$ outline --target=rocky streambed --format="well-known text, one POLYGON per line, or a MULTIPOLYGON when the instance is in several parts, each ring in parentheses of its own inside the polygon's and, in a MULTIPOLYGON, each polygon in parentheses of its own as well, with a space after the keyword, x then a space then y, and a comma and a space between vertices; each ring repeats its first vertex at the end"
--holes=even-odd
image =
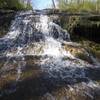
POLYGON ((67 31, 63 29, 57 24, 53 20, 50 16, 46 15, 39 11, 37 15, 33 15, 32 11, 27 11, 29 12, 20 12, 15 16, 15 20, 13 20, 10 30, 3 38, 0 38, 0 99, 3 100, 81 100, 79 99, 86 100, 99 100, 100 98, 100 64, 98 60, 85 48, 81 45, 71 41, 70 36, 70 35, 67 31))

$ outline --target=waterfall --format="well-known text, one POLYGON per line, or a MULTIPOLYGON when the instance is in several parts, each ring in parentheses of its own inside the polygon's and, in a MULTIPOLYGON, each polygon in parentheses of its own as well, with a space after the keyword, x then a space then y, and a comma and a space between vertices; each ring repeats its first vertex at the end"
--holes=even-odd
POLYGON ((94 68, 95 65, 90 64, 85 61, 82 60, 77 58, 70 53, 70 52, 65 50, 63 46, 63 43, 69 43, 71 42, 69 33, 65 30, 55 23, 53 21, 49 16, 45 15, 33 15, 33 13, 31 12, 20 12, 15 16, 15 20, 12 21, 12 24, 10 29, 8 33, 4 37, 0 39, 0 52, 1 57, 7 57, 7 63, 6 61, 4 65, 0 70, 0 74, 7 72, 10 67, 9 64, 11 60, 14 66, 15 61, 16 63, 16 83, 20 81, 21 79, 21 74, 22 74, 25 67, 29 67, 25 65, 27 64, 26 63, 25 56, 31 56, 35 57, 36 56, 40 57, 39 60, 38 64, 43 72, 46 72, 47 74, 45 77, 46 79, 51 78, 57 79, 66 80, 66 79, 73 83, 74 82, 76 82, 78 78, 86 78, 86 80, 91 80, 86 76, 85 69, 88 68, 94 68))
MULTIPOLYGON (((26 14, 28 13, 19 13, 15 16, 15 20, 13 21, 10 29, 7 35, 6 35, 1 39, 2 41, 2 45, 4 45, 1 51, 3 50, 3 55, 5 55, 8 57, 22 57, 19 62, 18 69, 18 76, 21 72, 21 66, 20 62, 23 61, 25 55, 30 55, 43 56, 47 56, 47 58, 43 58, 42 59, 41 57, 42 61, 41 65, 43 69, 47 66, 48 70, 51 69, 57 70, 62 68, 65 67, 77 68, 77 67, 81 68, 82 67, 88 67, 93 66, 89 64, 85 64, 85 62, 81 60, 74 57, 70 52, 65 50, 62 45, 63 42, 67 42, 65 43, 71 42, 69 33, 65 30, 63 30, 60 26, 55 23, 46 15, 32 15, 31 11, 28 16, 26 14), (64 61, 63 58, 69 59, 65 61, 64 61), (6 45, 7 49, 5 50, 4 51, 6 45), (45 59, 46 59, 46 63, 45 60, 45 59)), ((23 67, 23 64, 22 65, 23 67)))

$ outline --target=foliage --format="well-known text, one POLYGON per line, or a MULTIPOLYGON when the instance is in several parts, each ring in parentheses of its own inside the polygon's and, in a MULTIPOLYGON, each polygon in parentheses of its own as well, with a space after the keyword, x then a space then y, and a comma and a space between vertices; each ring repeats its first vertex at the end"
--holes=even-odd
POLYGON ((68 2, 68 0, 59 0, 59 8, 64 11, 77 12, 88 12, 86 11, 91 12, 100 12, 100 1, 98 0, 95 1, 91 0, 75 0, 77 1, 69 0, 74 2, 68 2))
POLYGON ((26 3, 19 1, 21 0, 0 0, 0 8, 3 9, 8 9, 19 10, 28 9, 32 9, 32 8, 31 4, 27 3, 29 4, 24 4, 26 3))

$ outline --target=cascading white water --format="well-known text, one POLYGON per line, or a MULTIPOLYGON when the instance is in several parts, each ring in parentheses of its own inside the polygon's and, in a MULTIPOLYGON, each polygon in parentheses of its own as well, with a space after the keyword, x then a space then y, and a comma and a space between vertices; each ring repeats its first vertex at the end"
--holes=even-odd
MULTIPOLYGON (((50 22, 50 18, 46 15, 41 15, 40 18, 40 22, 36 23, 36 29, 43 33, 43 34, 45 38, 45 43, 42 45, 44 45, 42 54, 40 55, 46 55, 51 56, 58 57, 66 55, 66 56, 70 54, 68 53, 64 50, 63 49, 61 45, 61 42, 59 40, 53 39, 55 38, 51 35, 53 34, 54 35, 51 30, 53 30, 53 27, 56 27, 58 32, 58 34, 62 34, 60 33, 62 29, 51 21, 50 22)), ((69 35, 66 31, 66 35, 68 36, 69 41, 70 40, 69 36, 68 35, 69 35)))
MULTIPOLYGON (((4 40, 8 41, 8 43, 9 51, 7 48, 7 50, 4 54, 9 57, 9 56, 12 57, 22 56, 22 59, 24 59, 23 56, 28 55, 47 56, 48 56, 46 61, 46 63, 44 58, 42 59, 41 68, 46 68, 43 66, 49 66, 48 69, 48 70, 52 69, 56 70, 60 69, 64 67, 70 67, 76 69, 74 68, 80 67, 78 68, 85 67, 91 67, 92 65, 87 64, 83 61, 74 57, 74 56, 69 53, 69 51, 64 50, 63 46, 62 48, 62 43, 65 42, 65 38, 66 40, 66 42, 70 42, 70 37, 67 31, 63 30, 60 26, 54 23, 53 22, 47 15, 36 15, 37 19, 34 20, 34 16, 31 15, 31 13, 27 16, 23 13, 21 14, 16 15, 15 19, 12 24, 10 30, 7 35, 3 38, 4 40), (71 59, 66 61, 61 60, 65 57, 67 59, 71 59), (30 44, 33 44, 33 47, 30 46, 30 44), (49 60, 52 59, 54 60, 49 60), (14 50, 16 51, 13 51, 14 50)), ((20 76, 21 70, 21 65, 19 61, 18 72, 18 77, 20 76)))
POLYGON ((49 20, 48 16, 40 15, 40 21, 36 23, 36 29, 41 31, 43 34, 47 36, 48 35, 49 37, 49 27, 48 23, 49 25, 49 20))
POLYGON ((4 56, 9 57, 8 61, 5 63, 4 67, 2 67, 1 71, 6 71, 5 69, 9 68, 8 66, 7 68, 9 61, 10 63, 10 58, 14 57, 17 59, 16 62, 18 64, 16 70, 17 75, 16 80, 17 83, 20 79, 22 73, 22 68, 25 66, 26 62, 24 56, 32 55, 33 56, 40 56, 40 61, 38 64, 44 72, 49 73, 45 76, 47 79, 51 77, 56 79, 60 78, 63 80, 67 78, 69 79, 70 77, 70 81, 75 82, 77 78, 87 78, 85 74, 84 68, 91 67, 95 66, 84 61, 74 57, 70 52, 65 50, 62 45, 63 42, 67 43, 71 42, 70 37, 70 36, 67 31, 62 29, 59 25, 55 24, 47 15, 32 15, 31 11, 28 16, 27 13, 27 12, 25 13, 18 13, 15 18, 15 19, 12 23, 10 30, 7 35, 6 35, 0 40, 0 44, 1 48, 0 48, 2 56, 4 56))

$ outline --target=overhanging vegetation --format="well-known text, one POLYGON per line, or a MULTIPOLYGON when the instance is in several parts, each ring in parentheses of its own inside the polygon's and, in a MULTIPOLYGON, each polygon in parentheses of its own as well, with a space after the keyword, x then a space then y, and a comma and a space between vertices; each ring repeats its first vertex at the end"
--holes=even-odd
POLYGON ((5 9, 18 10, 27 10, 32 9, 31 1, 27 0, 0 0, 0 9, 5 9))
POLYGON ((63 11, 77 12, 91 12, 100 13, 100 0, 58 0, 59 2, 59 9, 63 11))

